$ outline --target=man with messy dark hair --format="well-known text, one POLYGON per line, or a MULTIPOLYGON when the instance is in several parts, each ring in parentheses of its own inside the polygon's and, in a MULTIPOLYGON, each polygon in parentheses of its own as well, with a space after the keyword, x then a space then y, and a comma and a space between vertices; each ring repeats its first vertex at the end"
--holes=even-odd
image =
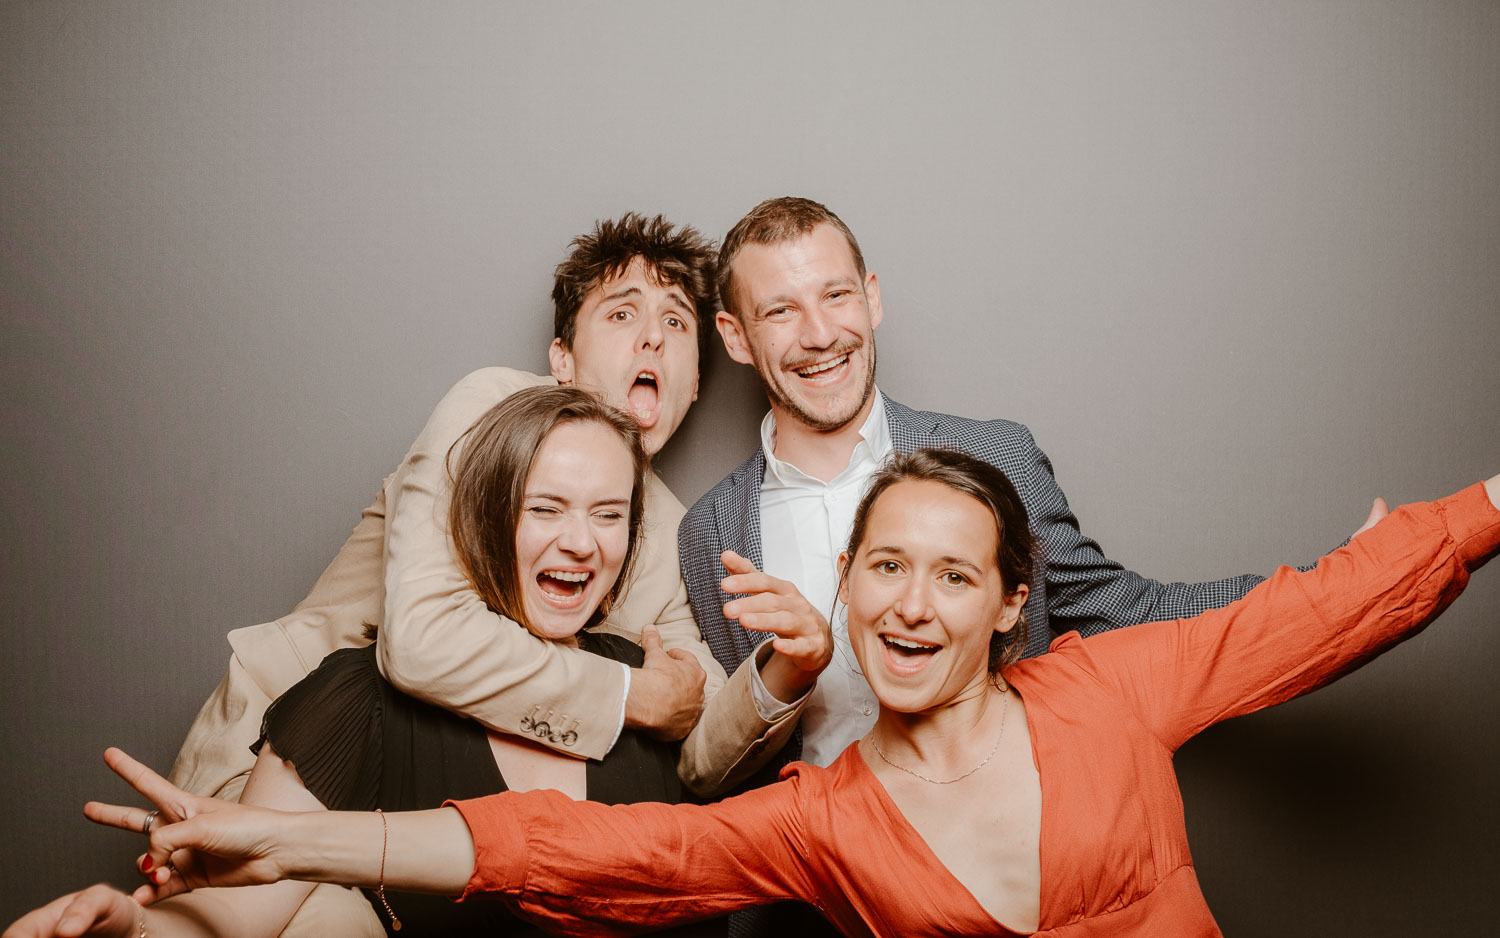
MULTIPOLYGON (((573 240, 554 277, 554 331, 547 377, 497 366, 467 374, 439 403, 418 438, 306 599, 281 620, 230 632, 230 671, 199 713, 171 772, 173 782, 194 793, 236 800, 246 783, 265 708, 336 648, 367 644, 367 625, 375 625, 379 668, 399 690, 505 733, 521 735, 578 758, 601 758, 627 725, 666 739, 682 739, 695 726, 706 696, 723 684, 724 673, 701 640, 680 577, 674 533, 685 509, 652 472, 645 490, 646 531, 625 593, 601 628, 631 637, 647 651, 641 669, 538 638, 485 606, 455 562, 447 531, 450 449, 468 427, 498 401, 525 387, 561 383, 586 388, 635 417, 651 455, 668 441, 697 395, 699 363, 715 309, 712 245, 692 228, 629 212, 573 240)), ((293 919, 287 934, 384 934, 368 903, 358 893, 320 885, 293 919)))

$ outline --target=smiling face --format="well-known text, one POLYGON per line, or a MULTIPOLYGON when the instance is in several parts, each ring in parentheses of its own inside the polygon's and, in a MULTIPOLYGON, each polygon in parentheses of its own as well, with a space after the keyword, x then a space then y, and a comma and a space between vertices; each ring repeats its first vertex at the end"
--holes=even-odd
POLYGON ((909 713, 929 711, 983 693, 989 683, 990 636, 1014 628, 1027 595, 1024 583, 1007 595, 998 564, 998 533, 994 516, 984 503, 945 484, 932 481, 900 481, 883 491, 870 508, 863 536, 854 556, 841 555, 840 598, 849 605, 849 636, 859 664, 884 708, 909 713))
POLYGON ((681 286, 659 283, 656 274, 637 256, 621 273, 600 283, 587 295, 578 311, 571 348, 555 338, 549 351, 551 371, 557 381, 590 390, 633 416, 642 429, 647 451, 655 455, 680 425, 698 392, 698 324, 693 306, 681 286))
POLYGON ((617 432, 595 421, 574 421, 557 426, 544 438, 528 473, 516 533, 516 560, 523 608, 529 630, 546 639, 565 640, 582 629, 619 576, 629 543, 629 518, 634 478, 633 458, 617 432))
POLYGON ((884 317, 875 274, 861 275, 847 238, 833 226, 824 222, 796 239, 768 244, 748 243, 732 258, 732 312, 721 311, 715 321, 732 359, 756 367, 779 423, 791 419, 819 431, 835 431, 868 414, 874 385, 875 361, 874 330, 884 317))

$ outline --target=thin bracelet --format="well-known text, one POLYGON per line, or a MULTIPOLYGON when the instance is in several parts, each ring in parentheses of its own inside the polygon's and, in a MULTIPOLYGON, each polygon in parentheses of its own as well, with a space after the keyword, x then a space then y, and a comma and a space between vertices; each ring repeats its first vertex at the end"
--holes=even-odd
POLYGON ((138 927, 138 938, 147 938, 146 919, 146 914, 144 908, 132 897, 130 897, 132 903, 136 909, 136 919, 138 927))
MULTIPOLYGON (((376 807, 375 812, 380 816, 382 827, 382 853, 377 891, 377 895, 391 920, 393 931, 401 931, 402 925, 386 899, 384 887, 384 871, 388 840, 388 829, 387 822, 381 809, 376 807)), ((143 923, 141 938, 145 938, 144 927, 143 923)))

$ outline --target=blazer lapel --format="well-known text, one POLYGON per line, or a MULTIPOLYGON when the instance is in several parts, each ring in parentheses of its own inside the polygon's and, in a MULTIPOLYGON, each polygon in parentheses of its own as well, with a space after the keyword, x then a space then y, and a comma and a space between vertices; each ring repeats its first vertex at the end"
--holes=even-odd
MULTIPOLYGON (((714 517, 722 549, 732 550, 749 560, 758 569, 763 569, 760 511, 760 490, 765 468, 764 454, 758 446, 753 456, 737 470, 729 487, 714 503, 714 517)), ((762 633, 752 632, 735 623, 735 628, 725 630, 732 635, 741 659, 748 657, 765 637, 762 633)))

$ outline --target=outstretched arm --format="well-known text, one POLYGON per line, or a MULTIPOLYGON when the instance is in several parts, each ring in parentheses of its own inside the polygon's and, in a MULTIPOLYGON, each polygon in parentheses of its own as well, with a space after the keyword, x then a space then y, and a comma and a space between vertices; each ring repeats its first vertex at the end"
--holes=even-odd
POLYGON ((1088 639, 1084 649, 1101 678, 1112 683, 1166 747, 1173 750, 1210 724, 1278 703, 1320 687, 1355 669, 1424 628, 1461 593, 1470 575, 1500 549, 1500 480, 1499 476, 1439 501, 1403 506, 1305 572, 1284 567, 1238 603, 1188 619, 1155 623, 1088 639))

